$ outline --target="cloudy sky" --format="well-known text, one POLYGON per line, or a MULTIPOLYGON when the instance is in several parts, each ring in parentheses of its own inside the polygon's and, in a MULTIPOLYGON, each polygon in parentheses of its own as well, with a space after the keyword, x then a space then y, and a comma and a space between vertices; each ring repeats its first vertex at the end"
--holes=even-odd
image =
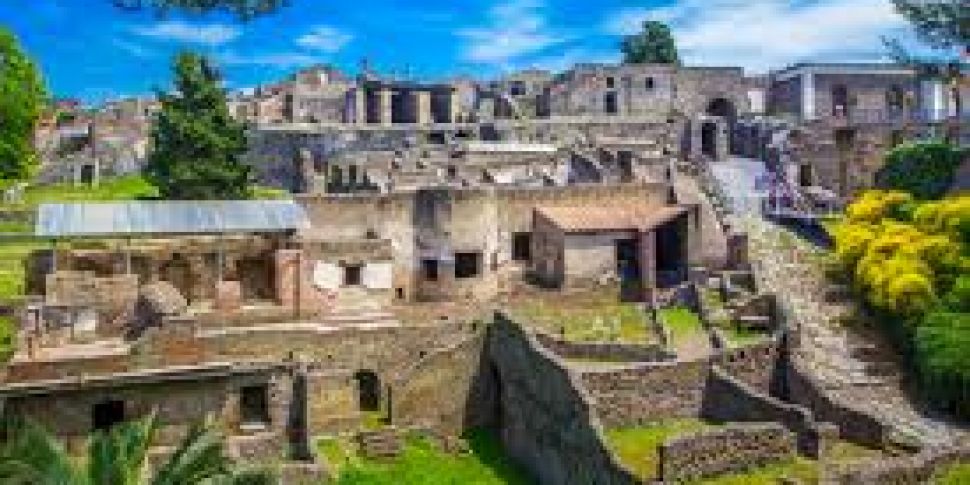
POLYGON ((30 53, 38 59, 51 90, 58 96, 78 97, 90 102, 126 95, 146 93, 169 83, 169 58, 181 48, 202 51, 220 61, 229 87, 243 88, 278 79, 302 65, 329 62, 354 73, 365 57, 377 70, 427 79, 461 75, 484 77, 527 67, 561 70, 576 62, 614 62, 619 60, 618 44, 623 35, 635 32, 644 19, 657 19, 670 23, 685 63, 697 65, 737 65, 757 73, 802 61, 876 61, 884 57, 881 35, 912 39, 905 22, 895 14, 888 0, 461 0, 364 0, 291 0, 291 6, 275 14, 244 24, 216 14, 205 18, 157 17, 150 13, 121 12, 111 7, 111 0, 0 0, 0 24, 14 30, 30 53))

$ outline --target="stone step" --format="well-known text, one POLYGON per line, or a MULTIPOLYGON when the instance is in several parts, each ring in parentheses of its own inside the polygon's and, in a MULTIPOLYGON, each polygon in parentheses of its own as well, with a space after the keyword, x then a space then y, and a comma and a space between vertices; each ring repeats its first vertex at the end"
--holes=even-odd
POLYGON ((402 450, 402 439, 397 429, 392 427, 387 427, 376 430, 359 431, 356 437, 362 455, 367 458, 374 459, 380 459, 393 458, 399 456, 402 450))

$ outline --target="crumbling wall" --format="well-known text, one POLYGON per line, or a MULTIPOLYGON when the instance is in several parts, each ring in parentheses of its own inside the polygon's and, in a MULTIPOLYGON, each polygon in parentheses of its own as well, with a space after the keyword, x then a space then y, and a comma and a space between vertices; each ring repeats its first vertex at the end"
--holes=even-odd
POLYGON ((606 427, 632 426, 677 417, 698 417, 701 411, 709 364, 706 360, 686 362, 643 363, 628 365, 618 369, 584 370, 580 376, 583 386, 588 390, 596 414, 606 427))
POLYGON ((416 426, 427 429, 433 429, 444 435, 457 436, 469 428, 493 425, 496 412, 497 385, 488 371, 485 350, 485 331, 480 331, 454 346, 436 350, 423 357, 413 367, 402 372, 391 384, 391 421, 398 426, 416 426))
POLYGON ((500 389, 500 409, 498 420, 502 440, 508 454, 533 474, 540 483, 573 484, 621 484, 636 483, 635 477, 620 465, 617 459, 604 444, 601 427, 587 395, 582 391, 581 382, 552 353, 538 345, 537 341, 503 316, 497 316, 489 335, 489 354, 500 389))
POLYGON ((772 423, 745 425, 732 425, 723 429, 709 431, 670 440, 660 447, 660 477, 665 482, 676 482, 693 480, 735 472, 739 472, 794 458, 795 451, 795 440, 793 434, 780 425, 772 423))
POLYGON ((949 466, 970 462, 970 444, 964 443, 936 448, 908 456, 898 456, 886 459, 873 459, 828 469, 823 477, 823 483, 830 483, 848 485, 890 484, 897 485, 914 485, 928 483, 936 473, 949 466))

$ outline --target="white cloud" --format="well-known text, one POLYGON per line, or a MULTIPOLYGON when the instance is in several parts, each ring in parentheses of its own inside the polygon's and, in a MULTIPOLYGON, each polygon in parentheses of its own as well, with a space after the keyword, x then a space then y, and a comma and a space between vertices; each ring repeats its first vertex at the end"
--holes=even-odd
POLYGON ((460 29, 455 33, 467 42, 462 56, 466 60, 477 63, 500 65, 506 65, 518 57, 539 52, 550 47, 566 41, 567 37, 549 27, 541 11, 543 4, 538 0, 511 0, 491 7, 488 13, 488 22, 482 25, 460 29))
POLYGON ((137 43, 127 41, 127 40, 116 38, 112 40, 112 44, 117 48, 136 58, 143 59, 149 58, 155 56, 155 51, 137 43))
POLYGON ((810 2, 793 2, 786 0, 687 0, 670 6, 653 9, 631 9, 618 11, 604 23, 603 30, 610 34, 618 35, 636 32, 643 20, 652 19, 669 22, 683 58, 690 64, 739 65, 755 71, 764 71, 800 61, 817 60, 874 60, 885 52, 879 38, 885 35, 899 35, 906 27, 905 21, 895 12, 891 3, 885 0, 814 0, 810 2))
POLYGON ((298 38, 296 42, 302 47, 329 53, 334 53, 339 51, 351 41, 355 38, 352 34, 335 27, 323 25, 317 25, 310 32, 298 38))
POLYGON ((320 58, 312 55, 294 52, 270 53, 243 55, 232 51, 228 51, 217 54, 216 58, 221 64, 230 65, 239 65, 262 66, 281 68, 285 68, 302 67, 320 62, 320 58))
POLYGON ((240 36, 241 32, 238 27, 221 24, 210 24, 200 25, 179 21, 163 21, 152 25, 135 28, 134 32, 138 35, 154 39, 215 46, 225 44, 234 40, 240 36))

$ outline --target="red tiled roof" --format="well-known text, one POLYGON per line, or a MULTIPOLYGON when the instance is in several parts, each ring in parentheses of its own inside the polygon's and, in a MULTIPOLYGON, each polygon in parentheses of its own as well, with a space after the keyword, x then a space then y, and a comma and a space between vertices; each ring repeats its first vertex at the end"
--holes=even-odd
POLYGON ((535 210, 565 232, 582 232, 632 230, 649 230, 664 224, 687 212, 689 207, 679 205, 658 207, 649 206, 644 204, 625 204, 608 206, 540 207, 535 210))

